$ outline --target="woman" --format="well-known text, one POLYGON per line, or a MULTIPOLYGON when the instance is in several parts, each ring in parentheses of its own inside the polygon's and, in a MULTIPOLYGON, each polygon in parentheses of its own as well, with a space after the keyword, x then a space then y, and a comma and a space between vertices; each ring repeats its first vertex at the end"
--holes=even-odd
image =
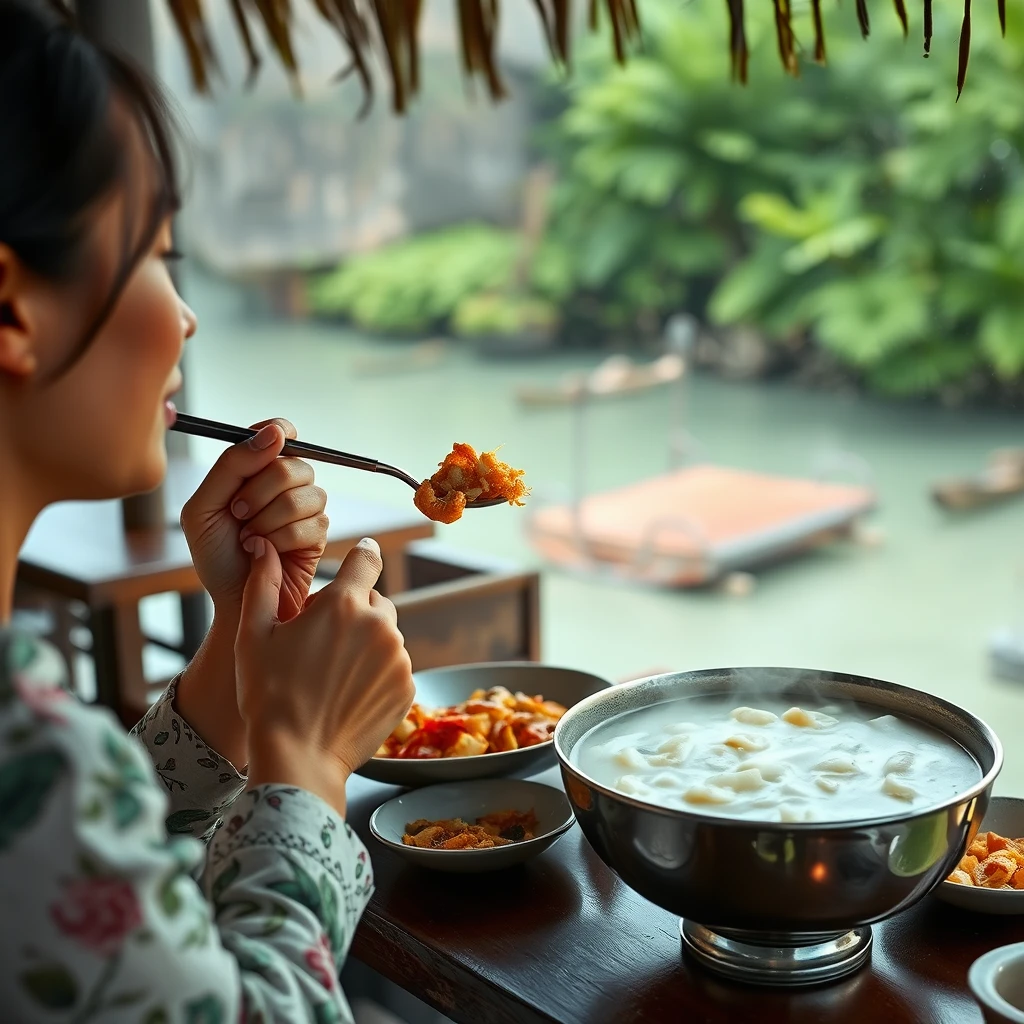
POLYGON ((128 739, 110 714, 68 700, 46 649, 9 628, 18 551, 36 515, 51 501, 121 497, 156 487, 166 468, 164 444, 183 344, 197 326, 167 274, 176 193, 165 112, 153 88, 137 72, 32 0, 0 0, 0 563, 0 1015, 6 1021, 344 1021, 351 1017, 336 976, 372 887, 366 852, 345 822, 345 782, 405 714, 413 695, 410 665, 391 605, 372 589, 381 567, 377 546, 366 540, 349 554, 338 577, 312 601, 307 592, 325 541, 325 497, 305 463, 277 457, 293 428, 284 421, 268 421, 250 443, 227 450, 185 509, 181 520, 201 580, 214 601, 214 623, 201 651, 128 739))

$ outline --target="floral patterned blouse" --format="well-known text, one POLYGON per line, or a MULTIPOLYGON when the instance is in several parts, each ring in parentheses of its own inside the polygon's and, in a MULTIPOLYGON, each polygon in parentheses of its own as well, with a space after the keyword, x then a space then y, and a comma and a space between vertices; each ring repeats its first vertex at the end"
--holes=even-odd
POLYGON ((246 779, 205 744, 173 709, 174 684, 128 737, 110 712, 80 704, 63 689, 63 664, 49 646, 19 632, 0 630, 0 1004, 3 1021, 162 1024, 233 1024, 237 1022, 351 1022, 351 1013, 338 984, 338 972, 373 886, 366 850, 345 822, 324 801, 301 789, 266 784, 245 792, 246 779))

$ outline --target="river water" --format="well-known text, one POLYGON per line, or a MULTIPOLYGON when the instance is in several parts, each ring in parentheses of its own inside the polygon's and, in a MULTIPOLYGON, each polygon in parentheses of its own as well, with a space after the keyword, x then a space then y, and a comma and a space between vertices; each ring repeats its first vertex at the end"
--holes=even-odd
MULTIPOLYGON (((685 425, 709 459, 728 466, 805 475, 823 454, 848 451, 867 464, 879 493, 879 509, 869 522, 877 544, 843 543, 759 573, 752 593, 742 598, 717 590, 663 592, 545 570, 542 604, 544 660, 619 679, 653 671, 733 665, 790 665, 861 673, 918 687, 955 701, 992 723, 1006 746, 1006 765, 995 791, 1024 796, 1024 683, 1000 682, 990 670, 987 647, 995 630, 1016 625, 1024 632, 1024 499, 956 519, 932 506, 927 489, 935 478, 975 471, 994 447, 1024 445, 1024 421, 1018 414, 952 411, 801 391, 784 385, 730 383, 702 376, 687 383, 685 425)), ((566 409, 526 410, 514 399, 517 385, 555 382, 566 371, 597 365, 599 355, 577 354, 510 362, 484 361, 460 343, 451 343, 433 365, 417 367, 410 344, 368 339, 338 327, 273 320, 235 290, 192 273, 186 291, 201 320, 186 362, 190 412, 243 424, 277 414, 294 420, 303 439, 368 454, 426 477, 456 439, 489 449, 503 443, 507 460, 525 468, 538 502, 568 495, 576 465, 572 416, 566 409)), ((597 404, 588 415, 586 485, 592 491, 640 479, 669 467, 670 393, 664 391, 597 404)), ((498 508, 440 529, 442 539, 454 546, 535 564, 520 509, 498 508)), ((317 468, 335 506, 352 494, 400 505, 412 498, 399 482, 331 467, 317 468)), ((212 442, 194 441, 194 452, 205 456, 220 449, 212 442)))

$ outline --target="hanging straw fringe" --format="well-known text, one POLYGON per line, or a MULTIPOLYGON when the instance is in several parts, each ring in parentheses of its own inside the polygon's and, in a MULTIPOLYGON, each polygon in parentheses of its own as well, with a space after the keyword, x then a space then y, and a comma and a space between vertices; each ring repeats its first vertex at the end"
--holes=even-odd
MULTIPOLYGON (((361 115, 368 111, 375 91, 371 64, 374 53, 382 60, 390 79, 392 108, 402 114, 419 91, 419 38, 424 0, 297 0, 309 3, 338 36, 348 52, 349 62, 337 78, 357 75, 365 95, 361 115)), ((233 21, 247 58, 249 84, 256 80, 262 60, 253 26, 260 25, 276 57, 288 73, 297 92, 300 88, 299 65, 293 43, 293 0, 229 0, 233 21)), ((493 101, 507 95, 497 64, 500 0, 450 0, 456 7, 461 65, 469 82, 482 81, 493 101)), ((186 52, 195 88, 204 93, 211 91, 211 79, 219 74, 219 64, 210 36, 203 0, 166 0, 186 52)), ((604 16, 608 18, 616 60, 624 64, 641 35, 637 0, 588 0, 590 27, 595 30, 604 16)), ((571 66, 571 0, 532 0, 553 59, 565 69, 571 66)), ((729 18, 728 46, 733 79, 747 83, 749 54, 745 28, 744 0, 725 0, 729 18)), ((786 73, 798 75, 799 69, 792 0, 773 0, 779 56, 786 73)), ((957 76, 958 99, 965 83, 970 47, 970 0, 965 0, 957 76)), ((814 35, 814 59, 821 64, 827 58, 820 0, 811 0, 814 35)), ((924 56, 930 55, 932 35, 932 0, 923 0, 924 56)), ((854 0, 860 33, 867 39, 870 30, 867 0, 854 0)), ((905 0, 892 0, 905 36, 910 31, 905 0)), ((1002 34, 1006 31, 1006 0, 996 0, 1002 34)), ((49 0, 57 8, 61 0, 49 0)))

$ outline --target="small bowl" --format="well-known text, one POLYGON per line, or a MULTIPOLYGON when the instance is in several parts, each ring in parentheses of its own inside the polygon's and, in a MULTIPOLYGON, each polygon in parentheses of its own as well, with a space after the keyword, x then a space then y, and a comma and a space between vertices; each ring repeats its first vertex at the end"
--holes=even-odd
MULTIPOLYGON (((568 708, 585 698, 608 687, 609 681, 585 672, 530 663, 505 662, 457 666, 430 670, 414 674, 416 702, 428 708, 448 707, 466 700, 474 690, 502 686, 514 693, 518 691, 555 701, 568 708)), ((552 741, 511 751, 456 758, 414 759, 372 758, 359 769, 357 774, 384 783, 406 787, 496 777, 533 775, 554 765, 556 760, 552 741)))
POLYGON ((436 870, 457 873, 476 873, 506 868, 530 860, 554 844, 573 824, 575 816, 562 790, 539 783, 515 779, 488 779, 434 786, 411 791, 384 803, 370 817, 370 830, 375 839, 413 863, 436 870), (408 824, 419 819, 438 820, 460 817, 472 825, 478 817, 512 809, 524 812, 532 809, 539 820, 535 839, 482 850, 446 850, 424 849, 406 845, 401 841, 408 824))
POLYGON ((975 961, 969 970, 968 981, 974 997, 981 1007, 985 1021, 989 1024, 1024 1024, 1024 942, 994 949, 975 961))
MULTIPOLYGON (((1024 890, 1004 890, 962 885, 944 880, 935 891, 937 897, 950 904, 969 911, 998 915, 1024 914, 1024 890)), ((1024 799, 1007 797, 993 797, 979 827, 980 832, 993 831, 1006 838, 1024 838, 1024 799)))

